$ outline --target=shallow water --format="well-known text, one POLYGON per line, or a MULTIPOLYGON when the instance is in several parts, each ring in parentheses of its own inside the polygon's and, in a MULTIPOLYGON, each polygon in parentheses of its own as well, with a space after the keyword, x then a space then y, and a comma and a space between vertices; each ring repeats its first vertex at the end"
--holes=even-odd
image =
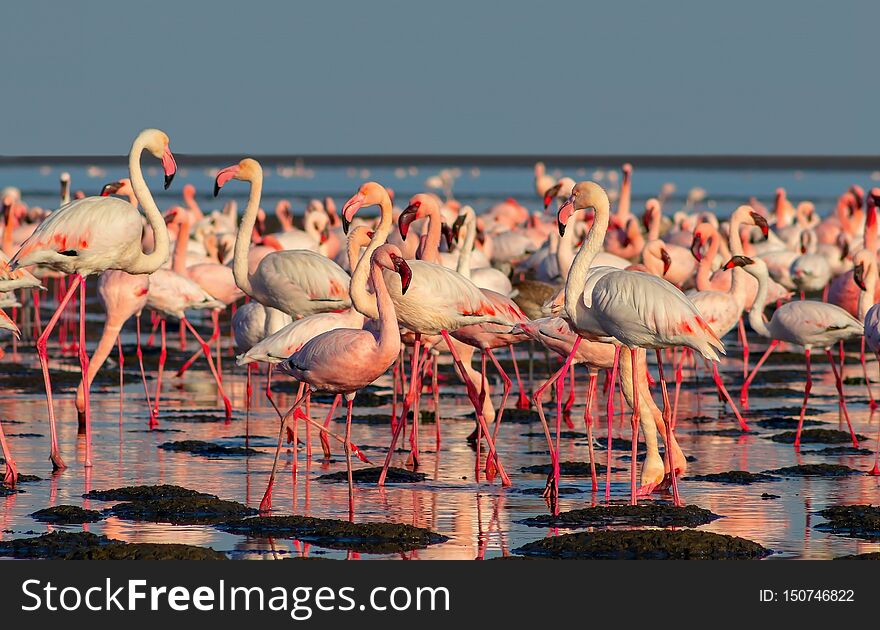
MULTIPOLYGON (((236 409, 233 421, 225 423, 203 360, 180 380, 172 375, 180 360, 173 353, 163 391, 159 431, 146 431, 148 418, 135 362, 126 362, 123 413, 121 417, 116 366, 104 368, 109 380, 93 387, 93 469, 84 470, 84 436, 78 435, 72 389, 55 387, 61 447, 69 469, 51 475, 45 401, 39 378, 29 388, 4 391, 3 423, 21 472, 40 475, 44 480, 20 485, 24 492, 0 499, 0 540, 54 529, 33 520, 28 514, 48 506, 70 503, 98 510, 110 504, 81 498, 85 491, 137 484, 177 484, 258 507, 271 465, 278 418, 264 400, 255 379, 254 407, 245 423, 245 372, 235 367, 228 347, 223 358, 224 383, 236 409), (156 448, 164 442, 195 438, 227 445, 243 445, 246 430, 259 456, 210 459, 156 448), (216 415, 216 422, 180 422, 174 418, 191 412, 216 415)), ((475 454, 465 441, 473 422, 460 417, 470 409, 457 380, 442 384, 442 450, 435 453, 435 425, 426 423, 421 426, 423 483, 388 485, 384 490, 372 485, 356 485, 356 518, 360 521, 392 520, 426 527, 451 537, 448 542, 414 552, 383 557, 470 559, 506 555, 522 544, 568 530, 528 527, 519 521, 549 511, 542 497, 521 492, 526 489, 543 487, 544 476, 520 472, 520 467, 549 462, 544 438, 523 435, 541 431, 540 422, 501 424, 500 451, 514 487, 474 481, 475 454)), ((825 558, 880 550, 880 544, 824 533, 813 528, 823 520, 815 513, 831 504, 878 502, 880 478, 861 475, 852 477, 791 479, 741 486, 692 481, 680 482, 683 499, 723 516, 703 529, 750 538, 777 552, 771 558, 825 558), (778 499, 762 500, 761 493, 781 495, 778 499)), ((822 445, 805 445, 799 457, 791 445, 775 443, 766 438, 781 431, 753 426, 754 434, 736 437, 701 435, 693 431, 734 428, 733 416, 718 417, 720 408, 705 370, 701 366, 697 388, 692 373, 686 371, 676 431, 685 453, 696 457, 687 474, 700 474, 740 469, 754 472, 802 463, 841 463, 867 472, 874 456, 811 456, 809 451, 822 445)), ((179 542, 212 547, 238 558, 281 558, 295 553, 343 558, 353 554, 284 539, 253 539, 224 533, 212 527, 129 522, 112 516, 103 522, 60 529, 85 530, 132 542, 179 542)), ((275 513, 347 518, 347 485, 317 481, 316 476, 345 469, 344 458, 334 441, 332 461, 323 462, 316 434, 311 463, 301 447, 295 491, 292 482, 293 451, 285 450, 273 502, 275 513)), ((768 365, 796 391, 788 398, 761 398, 762 379, 755 382, 748 421, 770 416, 781 406, 799 405, 803 367, 790 361, 768 365)), ((827 428, 840 428, 833 381, 827 364, 815 363, 812 406, 821 411, 814 419, 832 423, 827 428)), ((874 450, 880 413, 870 414, 862 386, 847 386, 850 412, 856 432, 872 437, 864 445, 874 450)), ((352 438, 376 464, 381 464, 390 435, 389 426, 358 423, 352 425, 352 438)), ((591 496, 589 478, 562 478, 562 485, 586 491, 560 498, 561 511, 603 500, 604 479, 598 496, 591 496)), ((736 397, 742 370, 735 338, 726 339, 732 358, 727 360, 723 376, 736 397)), ((588 460, 585 438, 562 439, 561 460, 588 460)), ((577 431, 582 431, 586 377, 579 371, 577 402, 571 416, 577 431)), ((629 472, 612 475, 612 499, 628 500, 629 472)), ((24 343, 15 357, 8 343, 6 363, 18 359, 22 366, 39 367, 35 356, 24 343)), ((78 371, 77 358, 54 353, 51 372, 78 371)), ((293 387, 282 374, 275 380, 281 406, 292 401, 293 387)), ((615 419, 613 436, 629 439, 628 418, 615 419)), ((628 452, 613 450, 613 465, 628 470, 628 452)), ((861 376, 856 354, 848 355, 847 376, 861 376)), ((356 407, 355 414, 389 413, 390 407, 356 407)), ((323 419, 328 405, 312 404, 312 417, 323 419)), ((595 437, 605 443, 604 413, 595 437)), ((334 430, 344 430, 343 414, 338 410, 334 430)), ((156 351, 147 351, 148 370, 156 363, 156 351)), ((395 454, 394 465, 405 466, 406 453, 395 454)), ((537 377, 545 372, 544 360, 534 363, 537 377)), ((499 387, 492 375, 496 405, 499 387)), ((878 366, 871 361, 868 373, 875 374, 878 366)), ((126 335, 127 354, 134 340, 126 335)), ((596 451, 600 461, 605 462, 605 451, 596 451)), ((431 408, 426 394, 421 408, 431 408)))

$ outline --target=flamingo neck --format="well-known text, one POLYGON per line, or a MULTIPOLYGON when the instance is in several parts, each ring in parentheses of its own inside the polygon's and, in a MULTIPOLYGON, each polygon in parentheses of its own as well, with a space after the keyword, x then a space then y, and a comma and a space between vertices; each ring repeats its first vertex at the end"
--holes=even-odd
MULTIPOLYGON (((88 371, 88 379, 90 384, 110 354, 115 344, 124 322, 112 321, 108 319, 105 324, 100 340, 90 360, 88 371)), ((79 411, 84 412, 84 394, 82 381, 80 381, 77 391, 76 398, 76 406, 79 411)))
POLYGON ((874 297, 876 293, 877 275, 876 263, 867 270, 867 276, 865 280, 865 285, 866 289, 860 292, 858 300, 858 315, 860 320, 864 322, 868 312, 874 303, 874 297))
POLYGON ((172 270, 179 274, 184 275, 186 268, 186 257, 190 232, 190 225, 188 220, 183 220, 178 227, 178 233, 172 260, 172 270))
POLYGON ((131 184, 136 200, 144 210, 146 217, 154 235, 154 247, 152 252, 145 255, 138 245, 139 254, 134 262, 125 270, 132 274, 141 274, 152 273, 161 267, 168 259, 170 251, 170 242, 168 232, 163 218, 143 177, 140 162, 141 155, 146 146, 148 136, 142 132, 133 142, 129 157, 129 168, 131 184))
POLYGON ((259 210, 262 186, 262 173, 256 173, 251 180, 251 185, 247 204, 242 217, 234 246, 233 273, 236 284, 246 294, 254 298, 254 290, 248 272, 248 253, 259 210))
POLYGON ((660 238, 660 230, 662 218, 662 212, 658 206, 651 214, 651 221, 647 237, 647 241, 656 240, 660 238))
POLYGON ((748 317, 750 325, 754 331, 764 337, 771 338, 772 336, 768 328, 766 319, 764 313, 766 306, 769 286, 768 279, 769 277, 766 268, 751 274, 758 280, 758 288, 756 296, 748 317))
POLYGON ((620 191, 620 195, 617 210, 617 216, 623 223, 630 217, 631 197, 631 175, 624 173, 620 191))
POLYGON ((466 232, 464 242, 458 259, 456 271, 461 275, 469 279, 471 278, 471 266, 470 262, 475 244, 476 230, 476 217, 473 209, 467 208, 465 212, 466 219, 464 225, 466 232))
MULTIPOLYGON (((566 230, 562 237, 559 238, 556 254, 556 261, 560 276, 567 276, 575 257, 574 244, 576 220, 572 226, 566 230)), ((572 212, 572 217, 579 217, 580 211, 572 212)), ((568 222, 572 223, 571 218, 568 222)))
POLYGON ((369 279, 372 253, 386 242, 393 225, 393 209, 390 199, 386 194, 380 204, 380 220, 373 237, 357 263, 352 274, 349 293, 354 307, 367 318, 375 319, 379 317, 376 297, 370 293, 366 285, 369 279))
POLYGON ((421 259, 428 262, 439 264, 440 260, 439 250, 441 237, 441 218, 439 209, 433 202, 427 205, 428 222, 427 237, 424 243, 421 259))
POLYGON ((594 205, 594 218, 588 234, 574 259, 568 272, 565 288, 565 310, 569 318, 574 322, 577 312, 577 306, 583 294, 583 290, 590 266, 597 253, 602 250, 603 244, 609 221, 609 203, 606 195, 602 194, 594 205))
POLYGON ((372 262, 370 275, 375 291, 375 300, 377 308, 379 324, 378 343, 379 354, 383 362, 389 362, 400 353, 400 331, 393 302, 388 291, 382 269, 378 264, 372 262))

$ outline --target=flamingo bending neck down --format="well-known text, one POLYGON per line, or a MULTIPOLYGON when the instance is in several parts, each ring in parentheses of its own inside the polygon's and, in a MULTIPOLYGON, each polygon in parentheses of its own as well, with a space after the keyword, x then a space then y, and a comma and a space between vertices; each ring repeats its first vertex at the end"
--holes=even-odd
POLYGON ((22 245, 11 261, 10 269, 38 264, 74 276, 67 292, 36 343, 46 388, 51 440, 51 460, 55 469, 65 468, 58 445, 48 363, 47 340, 77 287, 80 292, 79 357, 84 387, 84 408, 86 431, 85 466, 91 467, 91 432, 89 387, 87 378, 89 361, 85 341, 85 311, 86 277, 111 269, 118 269, 133 274, 150 274, 165 263, 169 255, 169 239, 163 218, 145 182, 140 165, 141 154, 146 150, 162 162, 166 190, 178 169, 168 146, 170 140, 165 133, 156 129, 146 129, 135 138, 129 154, 130 179, 135 196, 144 210, 155 239, 155 246, 151 254, 144 253, 141 246, 143 227, 140 213, 129 203, 113 197, 89 197, 73 201, 53 212, 22 245))
POLYGON ((299 405, 310 391, 325 391, 345 396, 347 403, 345 446, 349 491, 349 517, 353 520, 354 508, 350 434, 353 401, 357 391, 373 382, 385 373, 397 359, 400 349, 400 337, 394 303, 387 288, 383 269, 400 276, 400 294, 406 294, 413 273, 395 245, 385 244, 370 254, 370 278, 374 288, 379 327, 376 332, 360 329, 337 328, 326 332, 312 339, 280 365, 281 370, 306 386, 306 391, 293 405, 282 423, 272 469, 266 492, 260 506, 261 512, 271 510, 271 493, 286 425, 291 415, 297 415, 299 405))

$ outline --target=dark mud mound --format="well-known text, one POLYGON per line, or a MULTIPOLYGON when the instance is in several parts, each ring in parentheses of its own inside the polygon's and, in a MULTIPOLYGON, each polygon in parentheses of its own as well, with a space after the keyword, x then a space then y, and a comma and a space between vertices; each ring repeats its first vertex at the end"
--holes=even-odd
POLYGON ((83 497, 105 501, 137 501, 170 498, 179 498, 205 496, 212 496, 179 486, 178 485, 150 485, 130 486, 106 490, 94 490, 83 495, 83 497))
POLYGON ((720 517, 708 510, 692 505, 681 507, 659 503, 650 503, 641 505, 603 505, 563 512, 557 515, 541 515, 523 520, 522 523, 531 526, 545 526, 571 528, 588 527, 603 527, 616 525, 637 526, 681 526, 694 527, 708 523, 720 517))
POLYGON ((880 552, 870 552, 866 553, 854 555, 850 555, 834 558, 834 560, 880 560, 880 552))
POLYGON ((22 432, 20 433, 7 433, 6 435, 7 437, 26 438, 42 438, 46 435, 38 433, 22 432))
POLYGON ((36 475, 24 474, 19 474, 17 478, 17 483, 28 483, 40 481, 44 479, 36 475))
POLYGON ((227 558, 224 554, 208 548, 184 544, 128 543, 112 543, 107 545, 87 547, 75 550, 64 556, 68 560, 226 560, 227 558))
POLYGON ((556 558, 631 559, 753 559, 766 557, 771 552, 759 544, 742 538, 696 530, 631 530, 627 531, 610 531, 584 532, 547 538, 527 544, 515 550, 515 553, 556 558))
POLYGON ((787 467, 764 471, 764 474, 777 475, 785 477, 837 477, 862 474, 861 471, 854 469, 844 465, 832 464, 807 464, 787 467))
POLYGON ((760 497, 763 500, 771 500, 780 498, 780 495, 773 494, 769 493, 762 493, 760 497))
POLYGON ((212 524, 226 521, 233 518, 257 514, 256 510, 234 501, 226 501, 213 496, 197 496, 166 498, 120 503, 108 509, 107 513, 129 520, 138 521, 161 522, 176 524, 212 524))
MULTIPOLYGON (((221 411, 197 413, 177 413, 171 414, 164 412, 160 408, 159 422, 184 423, 205 423, 226 422, 225 414, 221 411)), ((235 419, 235 413, 233 413, 233 419, 235 419)))
POLYGON ((712 430, 704 429, 695 430, 688 432, 693 435, 739 438, 739 437, 749 435, 754 435, 755 431, 744 431, 739 428, 731 427, 730 428, 716 429, 712 430))
POLYGON ((83 549, 99 547, 112 542, 107 537, 85 532, 70 532, 56 531, 31 538, 22 538, 5 541, 0 541, 0 556, 7 556, 17 558, 64 558, 69 554, 83 549))
MULTIPOLYGON (((798 417, 773 416, 773 417, 763 419, 752 422, 756 426, 767 429, 782 430, 796 430, 798 425, 798 417)), ((803 425, 804 427, 817 426, 825 423, 813 420, 805 419, 803 425)))
POLYGON ((348 521, 299 516, 279 516, 275 517, 259 517, 221 524, 217 527, 230 533, 254 537, 271 537, 292 538, 315 543, 317 545, 335 549, 342 549, 373 553, 391 553, 419 549, 434 544, 445 542, 448 538, 426 529, 404 524, 390 523, 352 523, 348 521))
POLYGON ((825 447, 820 449, 808 450, 801 451, 805 455, 836 456, 842 456, 873 455, 874 453, 869 449, 857 448, 850 445, 848 446, 825 447))
POLYGON ((765 473, 751 473, 747 471, 736 470, 724 472, 690 476, 684 478, 685 480, 702 481, 720 483, 743 485, 748 485, 752 483, 761 482, 777 481, 781 479, 765 473))
MULTIPOLYGON (((804 395, 804 390, 787 387, 774 387, 770 387, 750 388, 749 393, 750 397, 754 396, 756 400, 761 400, 771 398, 783 398, 802 399, 804 395)), ((817 394, 811 393, 811 398, 821 399, 822 398, 831 398, 837 396, 817 394)))
POLYGON ((104 516, 99 512, 72 505, 60 505, 54 507, 46 508, 32 513, 31 517, 40 522, 65 525, 68 524, 79 524, 95 522, 102 520, 104 516))
MULTIPOLYGON (((588 491, 570 486, 561 486, 557 489, 560 496, 567 495, 580 494, 588 491)), ((545 487, 535 487, 533 488, 526 488, 519 491, 521 494, 528 495, 536 495, 540 496, 544 494, 545 487)))
MULTIPOLYGON (((806 429, 801 432, 801 437, 800 442, 804 444, 816 443, 819 444, 838 444, 851 442, 852 438, 849 432, 833 429, 806 429)), ((795 443, 796 431, 788 431, 769 437, 775 442, 791 444, 795 443)), ((861 441, 868 438, 857 433, 856 438, 861 441)))
POLYGON ((866 505, 854 505, 844 506, 840 505, 830 507, 820 511, 819 515, 825 518, 828 522, 816 525, 816 529, 842 535, 875 540, 880 539, 880 506, 866 505))
MULTIPOLYGON (((385 482, 392 483, 416 483, 424 481, 428 476, 424 473, 415 472, 395 467, 389 467, 385 482)), ((353 471, 353 481, 356 483, 377 483, 382 469, 382 467, 369 467, 353 471)), ((338 472, 322 475, 316 479, 323 481, 347 482, 348 478, 347 471, 343 470, 338 472)))
MULTIPOLYGON (((561 476, 582 477, 591 477, 591 472, 590 462, 572 461, 564 461, 559 464, 561 476)), ((525 473, 548 475, 552 472, 552 464, 541 464, 523 467, 520 470, 525 473)), ((596 470, 597 474, 604 473, 606 468, 603 464, 596 463, 596 470)), ((612 467, 611 472, 620 472, 624 469, 612 467)))
POLYGON ((189 453, 193 455, 211 458, 258 455, 260 452, 248 447, 234 446, 225 446, 210 442, 197 440, 182 440, 184 441, 166 442, 159 445, 158 448, 168 451, 189 453))
POLYGON ((22 492, 24 492, 18 488, 14 488, 6 485, 0 482, 0 497, 5 497, 22 492))
MULTIPOLYGON (((559 434, 560 439, 583 439, 587 437, 586 433, 570 430, 562 430, 559 434)), ((541 432, 530 432, 521 434, 521 437, 534 438, 546 438, 546 437, 542 430, 541 432)), ((555 434, 551 429, 551 434, 555 439, 555 434)), ((551 420, 548 416, 548 422, 551 420)), ((505 422, 502 419, 502 424, 505 422)))
MULTIPOLYGON (((763 409, 748 410, 750 415, 767 417, 786 416, 790 416, 799 417, 801 408, 798 406, 776 406, 763 409)), ((822 410, 808 406, 805 412, 805 416, 814 416, 822 414, 822 410)), ((758 402, 757 397, 753 401, 758 402)))
MULTIPOLYGON (((386 425, 390 426, 391 422, 391 418, 390 414, 360 414, 354 413, 352 416, 352 424, 382 425, 386 425)), ((346 422, 345 414, 341 418, 337 417, 336 421, 346 422)))
MULTIPOLYGON (((378 407, 392 402, 392 393, 389 391, 381 392, 366 390, 361 390, 356 395, 354 401, 354 406, 367 407, 378 407)), ((329 405, 333 402, 336 394, 320 393, 313 393, 311 397, 312 402, 329 405)), ((345 418, 343 413, 342 420, 344 422, 345 418)))

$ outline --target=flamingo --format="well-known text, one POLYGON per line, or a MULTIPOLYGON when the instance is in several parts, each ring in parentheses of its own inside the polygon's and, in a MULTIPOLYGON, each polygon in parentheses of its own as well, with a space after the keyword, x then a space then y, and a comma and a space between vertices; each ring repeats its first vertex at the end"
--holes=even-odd
MULTIPOLYGON (((410 261, 414 276, 413 284, 406 295, 401 292, 399 283, 390 278, 387 285, 399 323, 416 334, 414 357, 418 357, 421 335, 441 335, 449 348, 476 414, 477 419, 488 446, 487 472, 497 470, 504 486, 510 486, 510 480, 496 454, 494 443, 488 430, 478 394, 465 369, 458 351, 452 342, 449 332, 471 324, 505 322, 496 315, 495 309, 478 288, 459 274, 441 265, 420 261, 410 261)), ((344 205, 342 220, 346 230, 359 208, 380 205, 380 220, 370 244, 352 275, 352 300, 356 309, 371 319, 378 318, 375 300, 366 290, 366 260, 388 237, 392 228, 392 202, 385 188, 374 182, 368 182, 344 205)), ((404 423, 400 422, 396 427, 379 482, 383 484, 395 445, 404 423)), ((410 391, 404 401, 406 407, 415 399, 418 378, 410 378, 410 391)), ((414 358, 412 373, 419 374, 416 358, 414 358)), ((418 214, 421 204, 418 208, 411 208, 411 214, 418 214)), ((405 227, 412 219, 408 218, 402 221, 405 227)), ((406 226, 401 234, 406 239, 406 226)), ((423 212, 429 211, 432 207, 426 206, 423 212)))
POLYGON ((784 304, 775 311, 768 323, 763 313, 767 303, 767 281, 769 274, 766 263, 760 258, 753 259, 743 256, 734 256, 725 264, 725 268, 742 267, 759 281, 759 293, 749 314, 749 322, 753 330, 770 340, 769 346, 743 385, 744 393, 767 358, 775 349, 781 340, 804 347, 807 372, 806 388, 794 444, 797 451, 800 447, 800 439, 806 406, 812 386, 810 355, 812 347, 817 347, 825 350, 834 373, 839 397, 839 403, 849 427, 854 447, 858 448, 858 441, 852 428, 843 393, 842 380, 839 374, 830 349, 835 343, 858 337, 864 333, 864 325, 841 308, 831 304, 809 300, 801 300, 784 304))
MULTIPOLYGON (((859 260, 856 266, 858 282, 861 292, 859 306, 860 313, 864 312, 864 342, 878 359, 878 365, 880 365, 880 304, 876 303, 872 304, 876 286, 878 273, 876 253, 870 252, 869 256, 864 256, 864 260, 859 260)), ((880 475, 880 432, 878 432, 874 466, 868 473, 873 476, 880 475)), ((867 372, 865 372, 866 384, 868 381, 867 372)))
MULTIPOLYGON (((307 390, 292 407, 282 422, 272 469, 266 491, 260 505, 261 513, 271 510, 271 495, 285 428, 291 412, 296 413, 299 404, 311 390, 343 394, 347 402, 345 448, 349 495, 349 516, 353 521, 354 507, 350 434, 353 401, 357 391, 370 384, 384 374, 397 359, 400 349, 400 337, 395 310, 395 304, 387 287, 383 269, 400 276, 399 295, 405 295, 412 279, 412 271, 396 245, 385 244, 370 253, 370 277, 375 293, 375 307, 378 312, 379 327, 377 332, 360 329, 339 328, 325 332, 309 341, 282 364, 282 371, 307 386, 307 390)), ((366 282, 362 288, 366 292, 366 282)))
POLYGON ((140 158, 145 149, 162 162, 166 190, 178 169, 169 147, 169 137, 158 129, 146 129, 135 138, 129 154, 129 171, 134 193, 144 211, 155 236, 155 248, 147 255, 141 249, 142 221, 140 213, 130 204, 114 197, 88 197, 68 203, 52 213, 22 245, 11 261, 10 269, 38 264, 75 277, 37 342, 37 346, 46 389, 51 439, 50 459, 55 469, 65 468, 58 444, 48 365, 47 340, 78 286, 80 290, 79 357, 84 387, 84 407, 86 431, 86 467, 92 467, 91 446, 90 398, 87 376, 89 361, 85 346, 85 309, 86 277, 110 269, 118 269, 134 274, 148 274, 156 270, 167 260, 169 253, 169 239, 163 218, 154 201, 141 171, 140 158))
MULTIPOLYGON (((631 351, 631 372, 638 363, 637 350, 655 348, 663 393, 668 445, 672 443, 668 400, 660 350, 668 347, 686 346, 703 355, 707 360, 718 361, 718 352, 723 352, 723 345, 692 303, 672 284, 653 275, 607 267, 590 268, 592 260, 601 248, 609 222, 610 206, 607 194, 597 183, 585 181, 576 185, 570 197, 561 207, 557 216, 560 234, 564 234, 566 224, 574 210, 594 209, 593 224, 569 271, 565 291, 565 317, 578 335, 566 364, 565 370, 583 338, 614 343, 615 350, 609 394, 609 438, 613 412, 610 407, 621 347, 625 346, 631 351)), ((637 392, 634 396, 632 426, 631 500, 635 504, 637 497, 635 469, 640 397, 637 392)), ((676 480, 676 471, 673 464, 671 472, 674 500, 679 503, 676 480)), ((610 482, 606 482, 606 499, 610 493, 610 482)), ((636 382, 636 376, 632 372, 631 379, 636 382)))

